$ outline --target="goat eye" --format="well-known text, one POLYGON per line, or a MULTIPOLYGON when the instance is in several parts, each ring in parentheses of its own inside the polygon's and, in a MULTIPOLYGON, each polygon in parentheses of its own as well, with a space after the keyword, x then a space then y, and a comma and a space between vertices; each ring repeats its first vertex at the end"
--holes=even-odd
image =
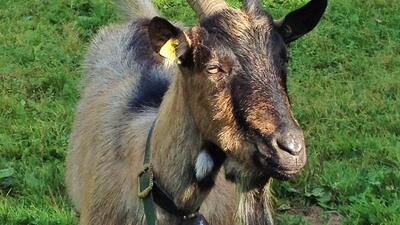
POLYGON ((220 67, 217 65, 210 65, 212 66, 208 66, 206 69, 209 74, 218 74, 216 73, 220 72, 220 67))

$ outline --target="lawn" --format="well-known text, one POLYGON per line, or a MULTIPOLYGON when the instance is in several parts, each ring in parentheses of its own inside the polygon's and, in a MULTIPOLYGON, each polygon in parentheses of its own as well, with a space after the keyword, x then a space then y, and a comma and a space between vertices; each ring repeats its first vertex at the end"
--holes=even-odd
MULTIPOLYGON (((309 158, 308 166, 296 180, 285 182, 274 182, 275 206, 279 225, 317 223, 310 220, 310 209, 318 209, 322 224, 327 224, 334 214, 342 224, 400 224, 400 4, 399 0, 331 0, 326 14, 318 29, 290 46, 289 91, 295 113, 305 131, 309 158)), ((104 0, 0 0, 0 224, 10 225, 17 224, 73 224, 77 222, 65 191, 64 182, 64 162, 75 105, 79 97, 79 83, 82 76, 81 64, 89 42, 98 29, 102 26, 118 20, 118 14, 111 2, 104 0)), ((156 0, 157 4, 166 17, 183 21, 189 25, 195 22, 194 14, 183 1, 156 0)), ((304 3, 308 0, 265 0, 264 4, 277 18, 304 3)), ((229 1, 235 6, 240 6, 239 1, 229 1)))

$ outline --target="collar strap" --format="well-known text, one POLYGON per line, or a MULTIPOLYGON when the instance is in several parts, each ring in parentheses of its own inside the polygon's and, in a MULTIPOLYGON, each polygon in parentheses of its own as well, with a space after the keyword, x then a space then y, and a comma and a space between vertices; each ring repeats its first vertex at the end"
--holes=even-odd
POLYGON ((154 203, 153 196, 152 192, 154 184, 154 176, 152 168, 151 159, 150 142, 153 131, 155 124, 154 120, 150 129, 146 142, 144 159, 142 171, 138 174, 138 197, 142 199, 144 211, 147 223, 147 225, 157 225, 156 220, 156 216, 154 203))
POLYGON ((164 210, 173 215, 184 218, 189 217, 199 211, 199 209, 197 209, 193 212, 194 211, 189 211, 178 208, 174 202, 173 199, 170 194, 165 191, 157 182, 158 181, 154 180, 154 184, 153 191, 152 190, 154 200, 156 204, 164 210))
POLYGON ((155 180, 151 162, 151 153, 150 144, 155 124, 155 121, 154 121, 149 131, 146 142, 144 159, 142 171, 138 174, 138 197, 142 199, 143 203, 144 211, 146 219, 148 225, 157 225, 156 221, 156 217, 155 208, 154 202, 160 207, 164 210, 173 215, 186 219, 197 213, 199 209, 198 208, 195 212, 191 212, 184 210, 178 208, 172 199, 173 199, 155 180))

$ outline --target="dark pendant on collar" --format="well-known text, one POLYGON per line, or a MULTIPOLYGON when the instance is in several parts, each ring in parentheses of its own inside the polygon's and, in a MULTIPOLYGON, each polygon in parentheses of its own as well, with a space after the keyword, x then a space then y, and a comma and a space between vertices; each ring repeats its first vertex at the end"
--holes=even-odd
POLYGON ((181 225, 208 225, 208 223, 204 217, 204 216, 199 213, 196 213, 189 216, 185 216, 183 221, 181 225))

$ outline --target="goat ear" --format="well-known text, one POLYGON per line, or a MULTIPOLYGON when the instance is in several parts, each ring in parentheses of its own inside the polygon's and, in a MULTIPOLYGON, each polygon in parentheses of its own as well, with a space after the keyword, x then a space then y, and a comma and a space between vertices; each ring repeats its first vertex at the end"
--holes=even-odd
POLYGON ((326 9, 327 5, 327 0, 312 0, 304 6, 290 13, 283 18, 279 20, 275 21, 275 25, 279 30, 283 37, 286 43, 289 43, 295 40, 309 32, 317 25, 326 9))
POLYGON ((159 17, 155 17, 150 21, 149 28, 149 36, 150 40, 153 50, 162 56, 168 59, 173 61, 178 59, 185 54, 185 53, 189 48, 189 44, 186 36, 181 29, 173 25, 165 19, 159 17))

